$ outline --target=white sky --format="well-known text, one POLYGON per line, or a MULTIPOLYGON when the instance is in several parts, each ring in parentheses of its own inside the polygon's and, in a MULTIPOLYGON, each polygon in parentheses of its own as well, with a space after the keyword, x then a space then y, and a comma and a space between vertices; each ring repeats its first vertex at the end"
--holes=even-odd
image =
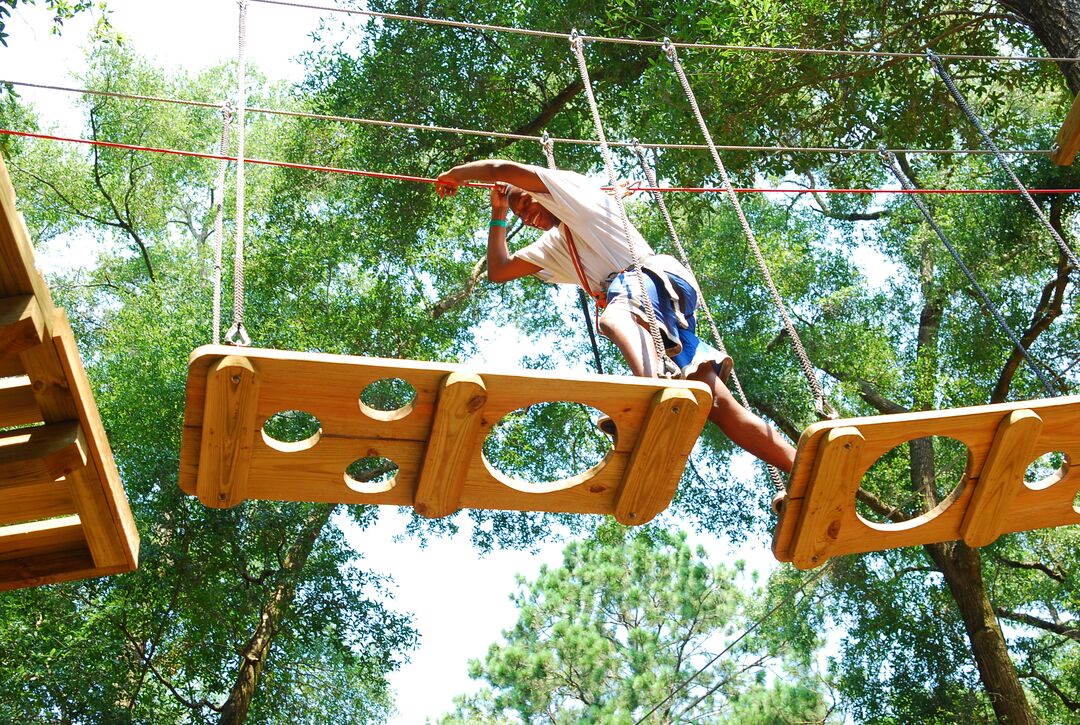
MULTIPOLYGON (((517 572, 534 579, 542 564, 557 564, 561 559, 562 543, 549 544, 537 552, 498 552, 482 558, 470 545, 466 532, 454 539, 439 539, 423 550, 412 540, 394 541, 404 530, 407 517, 386 508, 378 526, 366 531, 352 531, 349 537, 370 569, 392 575, 397 586, 394 608, 412 613, 422 639, 420 648, 409 654, 412 662, 390 677, 400 711, 392 723, 418 723, 449 710, 453 696, 476 688, 465 672, 468 658, 482 658, 490 644, 514 624, 516 613, 508 599, 517 572)), ((228 0, 110 0, 111 20, 133 50, 168 67, 196 71, 236 56, 237 4, 228 0)), ((61 37, 50 35, 48 15, 40 9, 19 5, 9 25, 9 49, 0 48, 0 79, 56 85, 75 85, 71 76, 83 67, 83 43, 93 20, 83 17, 70 22, 61 37)), ((247 59, 273 79, 299 81, 303 68, 292 59, 307 48, 320 17, 314 11, 253 4, 248 6, 247 59)), ((81 135, 81 114, 73 108, 77 95, 30 89, 18 89, 24 100, 36 104, 44 127, 81 135)), ((764 572, 774 565, 766 542, 754 542, 736 553, 715 538, 693 537, 718 561, 741 557, 764 572)), ((490 350, 497 344, 505 351, 506 329, 488 331, 490 350)), ((748 460, 740 473, 750 475, 748 460)), ((41 259, 42 267, 54 260, 41 259)))

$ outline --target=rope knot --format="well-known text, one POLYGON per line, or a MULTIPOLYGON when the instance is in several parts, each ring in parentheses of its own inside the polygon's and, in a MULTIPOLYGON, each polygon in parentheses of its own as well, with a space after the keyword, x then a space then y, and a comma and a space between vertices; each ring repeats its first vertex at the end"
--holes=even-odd
POLYGON ((576 29, 572 29, 569 39, 572 48, 576 50, 581 50, 583 47, 583 35, 576 29))
POLYGON ((662 48, 663 51, 670 61, 675 61, 677 57, 677 50, 675 44, 666 36, 663 41, 662 48))

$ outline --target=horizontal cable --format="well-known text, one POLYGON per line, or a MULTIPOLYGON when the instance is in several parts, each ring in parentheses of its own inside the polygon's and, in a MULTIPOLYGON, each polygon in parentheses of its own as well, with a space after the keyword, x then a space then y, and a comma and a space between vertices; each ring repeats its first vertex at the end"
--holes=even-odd
MULTIPOLYGON (((480 30, 568 40, 571 34, 565 33, 407 15, 276 0, 250 0, 254 3, 350 14, 465 29, 480 30)), ((925 59, 925 53, 919 52, 867 51, 790 47, 716 44, 687 42, 671 42, 676 48, 807 55, 848 56, 859 57, 925 59)), ((949 60, 975 60, 1025 62, 1077 62, 1080 58, 1006 55, 950 54, 938 54, 941 58, 949 60)), ((663 47, 664 41, 582 35, 583 41, 656 47, 663 47)))
MULTIPOLYGON (((540 143, 544 137, 540 136, 372 119, 255 107, 248 106, 247 111, 271 115, 415 130, 499 138, 540 143)), ((48 90, 141 101, 160 102, 206 108, 221 109, 221 104, 165 97, 141 95, 0 79, 1 84, 48 90)), ((733 145, 716 145, 719 150, 772 153, 816 153, 842 155, 878 154, 879 148, 866 148, 733 145)), ((897 154, 952 155, 956 154, 985 155, 994 153, 988 149, 888 149, 897 154)), ((701 144, 640 143, 610 141, 608 145, 629 148, 639 145, 645 148, 657 149, 708 150, 708 146, 701 144)), ((553 143, 598 146, 599 140, 549 137, 553 143)), ((1010 154, 1051 155, 1050 149, 1018 149, 1004 152, 1010 154)))
MULTIPOLYGON (((743 193, 812 194, 816 193, 849 194, 924 194, 1014 195, 1020 192, 1016 189, 910 189, 834 188, 780 188, 738 187, 733 191, 743 193)), ((19 131, 0 128, 0 135, 37 139, 145 152, 166 154, 214 160, 236 161, 237 157, 224 155, 168 148, 154 147, 19 131)), ((437 183, 435 178, 262 159, 245 158, 244 163, 302 170, 353 175, 384 179, 426 183, 437 183)), ((723 187, 651 187, 634 185, 626 189, 633 192, 724 193, 728 190, 723 187)), ((1030 194, 1049 194, 1080 193, 1080 189, 1066 188, 1048 189, 1027 189, 1030 194)), ((491 188, 494 184, 468 182, 459 185, 482 188, 491 188)), ((612 187, 600 187, 609 192, 612 187)))

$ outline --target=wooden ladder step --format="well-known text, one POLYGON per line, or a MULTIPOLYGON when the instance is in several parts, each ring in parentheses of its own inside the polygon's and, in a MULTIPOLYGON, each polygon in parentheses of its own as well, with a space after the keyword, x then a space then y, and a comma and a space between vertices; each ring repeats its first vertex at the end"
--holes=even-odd
POLYGON ((85 467, 87 463, 86 444, 79 423, 67 422, 0 432, 0 488, 53 482, 85 467))
POLYGON ((87 545, 82 523, 76 515, 46 520, 0 527, 0 591, 39 585, 83 577, 103 572, 96 567, 87 545))
POLYGON ((16 377, 0 377, 0 428, 9 428, 23 426, 41 422, 43 419, 30 382, 26 375, 16 377))
POLYGON ((44 340, 45 322, 40 307, 33 296, 0 297, 0 358, 10 358, 25 350, 42 344, 44 340))

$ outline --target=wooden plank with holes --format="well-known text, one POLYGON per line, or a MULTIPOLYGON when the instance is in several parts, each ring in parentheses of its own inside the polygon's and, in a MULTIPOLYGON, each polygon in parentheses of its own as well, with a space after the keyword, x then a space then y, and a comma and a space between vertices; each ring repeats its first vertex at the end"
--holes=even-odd
POLYGON ((773 552, 780 561, 793 561, 801 521, 806 515, 813 471, 826 436, 835 428, 855 427, 865 440, 854 467, 853 478, 860 482, 873 463, 891 449, 916 438, 940 436, 956 439, 967 447, 968 464, 955 490, 928 512, 908 521, 882 523, 865 519, 856 512, 854 490, 844 494, 838 534, 826 553, 831 556, 962 539, 966 513, 984 473, 996 481, 990 485, 1000 491, 1016 490, 1012 503, 996 521, 980 523, 1004 533, 1080 523, 1080 508, 1076 503, 1080 486, 1080 395, 1059 398, 821 422, 808 427, 802 434, 780 519, 774 533, 773 552), (1029 410, 1042 420, 1042 426, 1026 456, 1021 449, 1005 459, 1020 461, 1004 479, 998 480, 1001 470, 989 457, 1001 423, 1016 411, 1029 410), (1016 483, 1031 462, 1047 453, 1063 453, 1066 462, 1062 470, 1042 481, 1016 483))
POLYGON ((23 426, 41 422, 42 417, 28 377, 24 376, 0 377, 0 428, 23 426))
POLYGON ((41 310, 33 296, 20 296, 0 298, 0 358, 12 357, 24 350, 42 344, 44 331, 44 322, 41 310))
MULTIPOLYGON (((628 474, 663 483, 647 509, 658 511, 666 507, 711 405, 711 394, 702 383, 590 375, 565 376, 533 371, 476 371, 448 364, 251 349, 242 352, 259 370, 260 386, 255 411, 256 428, 247 483, 248 498, 404 505, 427 501, 427 513, 448 514, 459 507, 582 513, 614 513, 618 489, 628 474), (516 479, 494 468, 482 453, 482 443, 507 414, 535 403, 566 401, 591 406, 611 416, 620 432, 609 454, 589 470, 563 480, 534 483, 516 479), (677 399, 688 401, 676 436, 660 456, 638 452, 636 463, 630 463, 639 445, 649 446, 643 433, 655 396, 670 389, 677 399), (317 419, 318 432, 299 442, 275 442, 265 431, 265 423, 277 413, 300 410, 317 419), (361 401, 362 392, 371 384, 384 379, 400 379, 413 388, 414 398, 397 411, 374 411, 361 401), (345 471, 351 463, 366 458, 391 460, 399 468, 394 476, 365 483, 351 480, 345 471), (453 375, 475 383, 463 386, 443 427, 435 434, 444 382, 453 375), (443 469, 423 492, 420 479, 433 460, 442 462, 443 469), (459 496, 457 483, 444 477, 462 475, 459 496), (474 380, 482 379, 483 396, 474 380)), ((180 486, 190 494, 197 494, 207 395, 207 372, 236 349, 222 346, 207 346, 194 351, 190 360, 181 459, 180 486)))
POLYGON ((132 570, 137 562, 138 535, 65 313, 54 306, 47 285, 34 264, 33 249, 24 224, 16 208, 15 195, 5 166, 0 158, 0 427, 17 427, 0 437, 0 590, 132 570))
POLYGON ((1051 159, 1054 164, 1060 166, 1070 166, 1074 161, 1077 153, 1080 149, 1080 96, 1076 96, 1057 135, 1052 148, 1051 159))

